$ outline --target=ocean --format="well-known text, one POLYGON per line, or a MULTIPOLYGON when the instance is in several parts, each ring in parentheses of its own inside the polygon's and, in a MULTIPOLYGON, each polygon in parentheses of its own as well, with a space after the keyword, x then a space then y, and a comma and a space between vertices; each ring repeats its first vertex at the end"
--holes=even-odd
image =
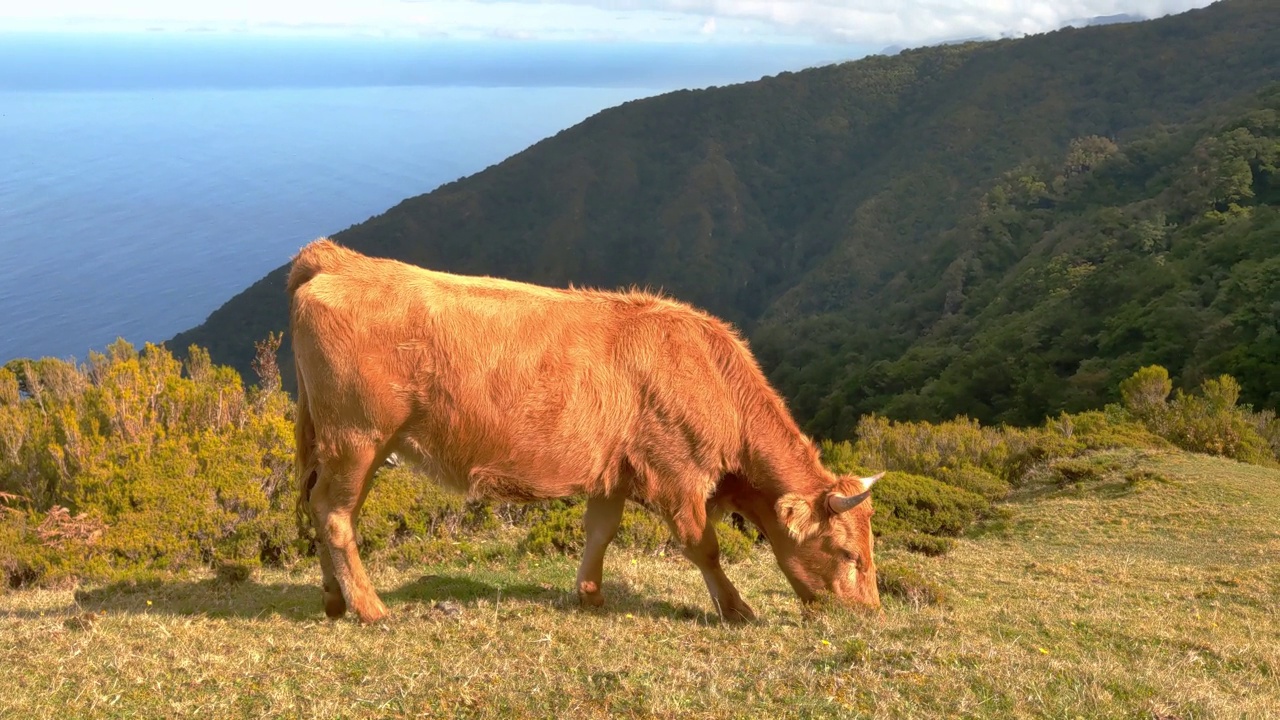
POLYGON ((444 183, 473 174, 609 106, 675 89, 740 82, 849 56, 848 47, 727 48, 372 40, 137 36, 0 35, 0 364, 21 356, 79 359, 120 337, 136 344, 160 342, 201 322, 222 303, 288 259, 310 239, 339 231, 444 183))

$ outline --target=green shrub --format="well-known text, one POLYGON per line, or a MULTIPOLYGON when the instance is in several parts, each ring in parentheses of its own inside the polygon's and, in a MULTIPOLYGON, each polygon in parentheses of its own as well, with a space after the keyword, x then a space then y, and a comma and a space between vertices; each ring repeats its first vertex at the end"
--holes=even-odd
MULTIPOLYGON (((575 555, 581 552, 585 539, 583 524, 586 503, 579 502, 557 508, 531 523, 519 547, 522 551, 534 554, 562 553, 575 555)), ((666 550, 674 545, 670 531, 665 522, 651 512, 629 505, 624 512, 613 546, 630 548, 652 553, 666 550)), ((716 525, 721 557, 725 562, 732 563, 747 558, 760 537, 753 528, 742 530, 723 520, 716 525)))
POLYGON ((576 504, 565 508, 559 509, 534 522, 529 528, 520 547, 526 552, 534 554, 567 553, 578 553, 582 548, 585 541, 583 518, 585 511, 585 504, 576 504))
POLYGON ((1126 473, 1124 477, 1126 484, 1132 489, 1138 490, 1159 483, 1168 483, 1169 479, 1161 473, 1146 469, 1136 469, 1126 473))
POLYGON ((822 462, 827 469, 838 475, 851 475, 863 477, 873 474, 866 466, 861 463, 853 445, 848 441, 835 442, 829 439, 823 439, 819 444, 822 462))
POLYGON ((898 546, 912 552, 928 556, 941 556, 950 551, 954 546, 953 538, 914 532, 908 532, 883 536, 877 540, 888 546, 898 546))
POLYGON ((411 536, 446 536, 463 525, 467 504, 462 496, 443 490, 434 482, 403 467, 381 469, 377 472, 360 514, 358 529, 360 538, 359 547, 362 552, 372 552, 386 548, 395 541, 411 536))
POLYGON ((1204 380, 1195 396, 1177 389, 1173 401, 1167 400, 1172 387, 1166 370, 1159 366, 1146 366, 1120 384, 1125 410, 1149 431, 1166 439, 1182 449, 1230 457, 1244 462, 1275 465, 1279 458, 1275 442, 1268 440, 1268 423, 1259 423, 1256 415, 1248 410, 1237 407, 1240 390, 1238 382, 1228 374, 1204 380))
POLYGON ((724 562, 732 564, 746 559, 750 556, 761 537, 754 527, 744 524, 744 529, 740 529, 733 523, 723 521, 717 524, 716 529, 721 558, 724 562))
POLYGON ((1121 383, 1119 388, 1124 406, 1132 415, 1145 421, 1158 417, 1165 409, 1166 401, 1173 388, 1168 372, 1164 367, 1158 365, 1144 366, 1121 383))
POLYGON ((97 549, 103 527, 98 519, 84 515, 72 516, 66 508, 56 507, 45 513, 23 512, 10 507, 0 506, 0 577, 4 587, 17 588, 30 586, 61 587, 73 584, 80 576, 106 577, 108 568, 97 549))
POLYGON ((215 564, 215 577, 221 582, 227 584, 235 584, 244 582, 252 578, 261 566, 260 561, 256 558, 233 560, 222 560, 215 564))
POLYGON ((0 367, 0 406, 16 406, 20 401, 20 395, 17 375, 7 368, 0 367))
POLYGON ((26 515, 15 511, 11 513, 0 512, 0 577, 4 582, 4 588, 18 588, 35 584, 48 575, 52 566, 52 560, 44 547, 34 539, 29 529, 26 515))
POLYGON ((468 539, 433 536, 413 536, 392 546, 380 554, 379 558, 402 568, 448 563, 458 563, 465 564, 485 558, 484 550, 468 539))
POLYGON ((637 549, 652 553, 662 550, 671 544, 671 533, 665 522, 651 512, 635 507, 628 507, 624 512, 617 536, 614 541, 618 546, 637 549))
POLYGON ((885 562, 877 565, 877 587, 881 595, 896 597, 918 607, 924 605, 945 605, 949 603, 949 596, 943 587, 921 575, 918 571, 900 563, 892 562, 885 562))
MULTIPOLYGON (((585 539, 583 521, 586 505, 582 501, 557 508, 531 523, 521 546, 522 550, 535 554, 545 554, 555 552, 574 554, 581 552, 585 539)), ((654 553, 670 544, 670 533, 664 522, 648 511, 629 506, 625 510, 613 544, 620 547, 630 547, 654 553)))
POLYGON ((919 475, 933 475, 942 467, 973 466, 999 474, 1006 464, 1010 449, 1003 429, 982 428, 978 422, 964 417, 941 423, 915 422, 896 422, 872 414, 862 418, 857 427, 858 440, 854 447, 855 458, 864 466, 901 471, 919 475))
POLYGON ((27 497, 34 513, 3 562, 22 577, 96 577, 118 572, 167 571, 226 563, 287 563, 298 551, 291 515, 293 495, 293 432, 290 401, 283 394, 254 390, 252 403, 235 372, 208 364, 207 354, 195 347, 185 369, 166 349, 149 344, 139 353, 129 343, 118 341, 80 367, 52 359, 11 363, 28 397, 0 405, 0 490, 27 497), (62 541, 56 552, 47 552, 50 522, 71 528, 79 517, 101 524, 90 548, 62 541), (51 520, 61 507, 72 520, 51 520))
POLYGON ((876 484, 873 494, 874 508, 873 527, 877 535, 915 532, 933 535, 958 535, 990 506, 988 501, 980 495, 938 481, 928 477, 897 472, 891 472, 876 484))
POLYGON ((1005 478, 1015 487, 1021 485, 1033 469, 1059 458, 1074 456, 1083 450, 1083 445, 1058 423, 1040 428, 1031 428, 1007 434, 1008 451, 1001 476, 1005 478))
POLYGON ((1201 395, 1188 395, 1179 391, 1167 410, 1162 424, 1170 440, 1176 445, 1186 450, 1224 456, 1251 463, 1274 463, 1276 458, 1267 441, 1239 408, 1234 406, 1240 390, 1238 383, 1228 375, 1207 380, 1201 385, 1201 395))
MULTIPOLYGON (((940 423, 891 421, 872 415, 863 417, 858 426, 858 440, 851 450, 836 444, 824 444, 824 460, 829 467, 840 466, 864 471, 869 468, 896 470, 943 479, 957 467, 981 471, 1010 486, 1017 486, 1032 468, 1060 457, 1069 457, 1091 447, 1147 446, 1154 437, 1131 424, 1126 427, 1110 425, 1101 415, 1081 417, 1064 415, 1038 428, 983 427, 976 421, 965 418, 940 423), (1082 424, 1084 432, 1077 432, 1076 423, 1082 424)), ((985 477, 956 478, 961 485, 992 499, 1003 497, 1004 487, 985 477)))
POLYGON ((1123 411, 1089 411, 1071 415, 1064 413, 1049 424, 1056 424, 1080 444, 1082 450, 1095 450, 1129 448, 1134 449, 1163 449, 1171 446, 1168 441, 1152 432, 1141 423, 1132 421, 1123 411))
POLYGON ((1254 429, 1258 435, 1268 446, 1273 457, 1280 458, 1280 421, 1273 410, 1267 409, 1258 412, 1246 411, 1243 414, 1246 420, 1254 429))
POLYGON ((996 501, 1005 498, 1012 488, 1008 482, 986 470, 970 466, 955 468, 942 467, 937 472, 936 479, 948 484, 984 497, 989 501, 996 501))

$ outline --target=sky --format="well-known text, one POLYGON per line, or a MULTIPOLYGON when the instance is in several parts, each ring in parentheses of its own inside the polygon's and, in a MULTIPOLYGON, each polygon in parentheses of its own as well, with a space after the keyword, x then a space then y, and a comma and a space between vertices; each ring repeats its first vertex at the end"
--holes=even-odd
POLYGON ((523 0, 116 0, 108 4, 98 0, 0 0, 0 31, 45 31, 134 32, 142 30, 180 32, 244 32, 280 34, 383 35, 438 38, 585 41, 846 43, 913 46, 948 40, 1022 35, 1049 31, 1093 17, 1125 14, 1149 18, 1209 5, 1211 0, 523 0))

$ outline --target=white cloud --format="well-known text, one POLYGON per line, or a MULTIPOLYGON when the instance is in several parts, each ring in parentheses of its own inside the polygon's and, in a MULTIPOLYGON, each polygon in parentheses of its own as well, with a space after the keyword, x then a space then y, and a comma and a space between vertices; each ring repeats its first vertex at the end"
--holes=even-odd
POLYGON ((735 20, 764 22, 779 33, 819 39, 839 38, 866 43, 923 43, 954 38, 984 37, 1045 32, 1095 17, 1123 14, 1152 18, 1209 5, 1212 0, 555 0, 525 0, 543 6, 568 2, 590 7, 606 7, 634 12, 673 12, 735 20))
POLYGON ((215 29, 270 32, 337 32, 554 39, 702 40, 725 41, 747 38, 809 42, 838 40, 876 47, 890 44, 913 45, 950 39, 1044 32, 1093 17, 1122 14, 1150 17, 1206 6, 1211 0, 183 0, 118 0, 108 5, 96 0, 44 0, 38 3, 0 3, 0 30, 70 27, 102 29, 215 29))

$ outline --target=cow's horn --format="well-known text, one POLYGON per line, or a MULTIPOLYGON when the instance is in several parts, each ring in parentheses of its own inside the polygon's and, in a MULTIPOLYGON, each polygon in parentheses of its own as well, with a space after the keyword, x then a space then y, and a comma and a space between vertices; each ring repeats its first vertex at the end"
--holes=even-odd
POLYGON ((864 490, 870 490, 873 485, 885 475, 887 471, 883 471, 871 477, 859 478, 864 490))
POLYGON ((867 499, 870 495, 870 491, 868 490, 856 495, 850 496, 846 496, 832 492, 827 497, 827 502, 828 508, 832 513, 837 514, 845 512, 851 509, 867 499))

